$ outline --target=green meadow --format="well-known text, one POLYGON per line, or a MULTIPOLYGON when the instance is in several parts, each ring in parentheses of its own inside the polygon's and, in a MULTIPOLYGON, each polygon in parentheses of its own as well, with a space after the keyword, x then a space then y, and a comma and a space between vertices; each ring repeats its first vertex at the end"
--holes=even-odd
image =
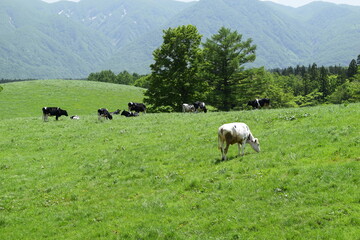
POLYGON ((3 90, 0 94, 0 239, 350 239, 360 239, 360 104, 318 106, 309 108, 269 109, 251 111, 213 112, 194 114, 172 113, 142 114, 135 118, 126 118, 117 114, 112 121, 98 121, 96 113, 98 108, 105 107, 112 111, 126 108, 129 101, 142 101, 144 89, 127 86, 96 82, 61 80, 41 80, 2 84, 3 90), (243 157, 237 157, 237 145, 230 147, 227 161, 220 161, 221 154, 217 147, 217 130, 220 125, 230 122, 245 122, 261 143, 261 153, 255 153, 248 144, 243 157), (45 106, 58 106, 68 111, 69 115, 80 115, 80 121, 61 116, 58 122, 53 117, 43 123, 41 109, 45 106))

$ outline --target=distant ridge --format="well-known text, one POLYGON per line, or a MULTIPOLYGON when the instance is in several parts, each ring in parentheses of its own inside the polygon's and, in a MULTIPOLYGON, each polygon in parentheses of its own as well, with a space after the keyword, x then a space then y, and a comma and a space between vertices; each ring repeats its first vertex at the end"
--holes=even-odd
POLYGON ((346 65, 360 53, 360 21, 359 23, 360 7, 333 4, 324 2, 316 2, 297 8, 288 7, 270 2, 264 2, 256 0, 204 0, 188 3, 169 0, 83 0, 77 3, 64 1, 50 4, 36 0, 1 0, 0 5, 0 30, 2 34, 0 38, 0 78, 83 78, 92 72, 108 69, 118 72, 125 70, 140 73, 148 73, 152 58, 152 52, 162 44, 163 29, 185 24, 194 24, 203 36, 203 41, 215 33, 223 26, 236 30, 246 38, 252 38, 257 47, 257 60, 250 66, 263 66, 269 68, 293 66, 298 64, 307 65, 315 62, 319 65, 346 65))

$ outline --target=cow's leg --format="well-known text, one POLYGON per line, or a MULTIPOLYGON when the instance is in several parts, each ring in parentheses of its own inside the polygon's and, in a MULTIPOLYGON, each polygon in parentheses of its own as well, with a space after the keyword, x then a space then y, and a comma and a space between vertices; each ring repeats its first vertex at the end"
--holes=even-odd
POLYGON ((236 144, 238 145, 238 156, 240 156, 240 152, 242 145, 241 143, 236 144))
POLYGON ((47 121, 47 114, 43 114, 43 120, 44 122, 47 121))
POLYGON ((56 115, 56 120, 58 120, 59 116, 60 115, 56 115))
POLYGON ((245 141, 241 144, 242 154, 240 155, 244 156, 244 151, 246 142, 245 141))
POLYGON ((230 144, 226 143, 226 146, 224 150, 223 151, 223 160, 226 160, 226 157, 230 144))
POLYGON ((222 142, 221 148, 222 160, 226 160, 226 154, 224 152, 224 145, 222 142))

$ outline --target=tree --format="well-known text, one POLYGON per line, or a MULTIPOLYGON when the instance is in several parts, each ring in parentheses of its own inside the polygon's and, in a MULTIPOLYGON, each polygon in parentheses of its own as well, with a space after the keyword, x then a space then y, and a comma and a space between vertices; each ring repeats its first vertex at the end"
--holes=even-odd
POLYGON ((319 90, 322 94, 323 99, 324 99, 330 94, 329 83, 328 72, 324 66, 323 65, 320 69, 320 73, 319 80, 320 89, 319 90))
POLYGON ((160 48, 156 49, 153 53, 155 63, 150 65, 151 70, 151 74, 149 78, 149 87, 145 94, 145 102, 152 105, 153 109, 159 109, 163 106, 168 106, 173 110, 180 111, 182 103, 194 101, 197 96, 198 98, 202 83, 197 76, 200 60, 201 62, 201 52, 200 45, 202 36, 198 32, 196 27, 191 25, 181 26, 175 28, 169 28, 168 30, 164 30, 163 42, 160 48))
POLYGON ((222 27, 220 30, 203 44, 204 48, 204 60, 205 58, 204 72, 212 91, 209 97, 209 102, 220 110, 229 111, 236 100, 237 87, 239 80, 237 74, 243 70, 243 65, 246 63, 255 61, 255 55, 256 45, 252 45, 252 38, 242 42, 242 35, 237 33, 237 31, 233 32, 229 29, 222 27))
POLYGON ((124 72, 120 72, 116 77, 116 82, 120 84, 131 85, 134 83, 135 79, 134 80, 134 75, 132 75, 128 72, 126 71, 122 71, 124 72))
POLYGON ((348 68, 347 75, 348 78, 352 78, 353 76, 357 74, 357 64, 354 58, 350 63, 348 68))
POLYGON ((116 75, 110 70, 104 70, 98 73, 93 73, 89 74, 88 79, 90 81, 97 81, 104 82, 115 83, 116 81, 116 75))
POLYGON ((149 88, 150 76, 151 75, 147 75, 142 77, 141 77, 137 79, 134 83, 134 86, 144 88, 149 88))
POLYGON ((359 78, 351 82, 348 80, 342 85, 338 86, 334 92, 334 93, 329 96, 329 101, 332 103, 339 104, 345 102, 359 102, 360 100, 360 75, 359 78))

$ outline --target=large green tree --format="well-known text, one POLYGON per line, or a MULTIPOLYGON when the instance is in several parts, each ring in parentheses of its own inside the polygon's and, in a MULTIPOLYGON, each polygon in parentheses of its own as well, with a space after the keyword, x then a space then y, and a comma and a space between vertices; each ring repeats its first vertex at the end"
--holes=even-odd
POLYGON ((182 103, 194 101, 199 96, 202 84, 197 76, 198 71, 201 60, 201 51, 200 46, 202 37, 195 26, 191 25, 186 25, 164 30, 163 42, 160 48, 156 49, 153 53, 155 63, 150 66, 151 70, 151 74, 149 78, 149 85, 148 89, 145 93, 145 102, 152 105, 153 110, 161 110, 162 106, 170 110, 180 111, 182 103))
POLYGON ((204 70, 205 75, 212 90, 209 96, 209 102, 220 110, 224 110, 226 111, 230 110, 236 101, 238 92, 237 87, 239 83, 239 74, 243 69, 244 64, 255 60, 255 55, 256 45, 252 45, 252 39, 242 40, 242 35, 236 31, 232 31, 228 28, 222 27, 221 29, 203 44, 204 50, 204 57, 205 61, 204 70))

